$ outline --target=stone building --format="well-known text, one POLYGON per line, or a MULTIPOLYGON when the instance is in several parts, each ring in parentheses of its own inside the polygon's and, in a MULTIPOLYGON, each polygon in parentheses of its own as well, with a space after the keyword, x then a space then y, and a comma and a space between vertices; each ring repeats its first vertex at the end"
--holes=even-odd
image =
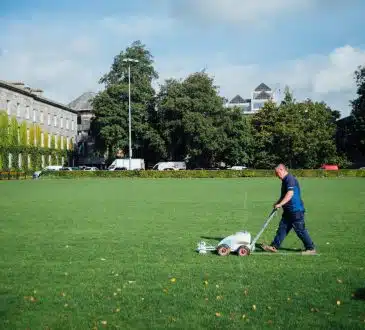
POLYGON ((35 124, 39 125, 41 129, 41 146, 44 146, 43 138, 46 131, 50 138, 47 140, 50 148, 51 136, 55 138, 56 148, 64 149, 68 149, 71 144, 75 143, 77 135, 77 112, 67 106, 44 97, 42 90, 28 87, 22 82, 9 82, 0 80, 0 110, 7 111, 7 114, 16 118, 19 123, 24 122, 30 125, 35 124))
POLYGON ((275 102, 273 90, 266 85, 266 84, 262 83, 254 89, 251 93, 251 97, 245 99, 238 95, 237 95, 230 101, 225 104, 226 107, 240 107, 243 114, 253 114, 260 110, 264 105, 264 104, 270 100, 275 102))
POLYGON ((94 115, 93 112, 92 100, 96 95, 96 93, 90 92, 86 92, 68 104, 69 107, 74 110, 77 114, 77 138, 76 142, 77 154, 77 166, 95 166, 101 168, 105 168, 105 160, 103 156, 99 155, 95 148, 95 142, 91 134, 91 122, 94 115))

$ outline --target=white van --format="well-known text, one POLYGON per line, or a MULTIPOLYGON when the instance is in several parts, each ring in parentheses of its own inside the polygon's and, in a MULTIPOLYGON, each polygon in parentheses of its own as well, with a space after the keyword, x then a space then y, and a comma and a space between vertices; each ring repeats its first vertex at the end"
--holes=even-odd
MULTIPOLYGON (((129 159, 115 159, 111 165, 108 168, 109 171, 124 170, 129 170, 129 159)), ((131 170, 144 170, 145 168, 145 164, 144 159, 131 159, 131 170)))

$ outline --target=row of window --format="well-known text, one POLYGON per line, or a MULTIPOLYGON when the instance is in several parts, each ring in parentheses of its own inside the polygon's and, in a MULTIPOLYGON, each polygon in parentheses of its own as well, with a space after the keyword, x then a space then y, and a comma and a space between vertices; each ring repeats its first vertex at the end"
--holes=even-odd
MULTIPOLYGON (((54 137, 55 143, 55 148, 57 149, 59 148, 63 150, 65 148, 69 151, 71 139, 68 137, 66 137, 66 141, 65 140, 63 136, 61 136, 49 134, 48 137, 48 143, 47 147, 49 148, 51 147, 51 143, 52 137, 54 137), (66 146, 65 143, 65 141, 66 142, 66 146)), ((45 133, 41 132, 41 138, 40 145, 41 147, 45 147, 44 142, 44 134, 45 133)), ((27 144, 29 145, 31 141, 30 140, 30 131, 28 127, 27 132, 27 144)), ((38 141, 36 136, 34 136, 34 144, 36 145, 38 141)), ((18 130, 18 139, 20 143, 20 133, 18 130)))
MULTIPOLYGON (((51 127, 53 121, 53 125, 56 128, 59 123, 61 129, 65 127, 68 131, 70 128, 70 121, 68 118, 64 118, 61 116, 58 124, 58 116, 54 115, 53 116, 53 120, 52 122, 52 117, 51 113, 48 113, 47 120, 47 125, 51 127)), ((31 113, 30 106, 26 106, 25 108, 25 112, 24 117, 29 120, 31 119, 31 113)), ((16 115, 17 117, 21 117, 21 107, 20 103, 17 103, 16 111, 16 115)), ((37 122, 37 110, 33 108, 32 113, 32 118, 33 122, 37 122)), ((7 111, 8 115, 11 115, 11 101, 7 99, 7 111)), ((44 122, 44 115, 43 111, 39 111, 39 122, 43 124, 44 122)), ((75 125, 74 120, 71 120, 71 129, 73 132, 75 129, 75 125)))
MULTIPOLYGON (((61 157, 61 159, 58 159, 58 156, 56 156, 56 164, 52 164, 52 159, 51 155, 45 156, 46 155, 41 155, 41 167, 44 168, 45 166, 45 161, 47 156, 48 160, 48 164, 51 165, 59 165, 60 162, 63 165, 65 161, 64 157, 61 157)), ((23 168, 23 157, 27 157, 28 164, 28 168, 32 167, 31 166, 31 159, 30 155, 26 155, 18 154, 18 163, 20 168, 23 168)), ((13 162, 13 155, 11 154, 9 154, 9 166, 11 169, 13 162)))

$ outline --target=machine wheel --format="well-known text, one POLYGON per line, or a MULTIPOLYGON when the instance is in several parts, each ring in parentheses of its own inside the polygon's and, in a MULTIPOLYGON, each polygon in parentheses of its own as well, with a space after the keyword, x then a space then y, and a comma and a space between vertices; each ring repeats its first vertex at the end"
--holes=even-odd
POLYGON ((238 255, 241 256, 246 256, 250 255, 250 251, 251 252, 249 248, 245 246, 240 246, 238 250, 237 251, 238 255))
POLYGON ((229 255, 231 251, 229 246, 225 244, 218 246, 217 251, 217 253, 221 256, 225 256, 229 255))

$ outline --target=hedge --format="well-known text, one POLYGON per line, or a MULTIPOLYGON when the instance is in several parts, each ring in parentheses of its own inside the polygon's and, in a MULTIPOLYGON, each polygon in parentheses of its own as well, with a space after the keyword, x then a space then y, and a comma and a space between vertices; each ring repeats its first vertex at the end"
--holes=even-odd
MULTIPOLYGON (((67 179, 88 178, 168 178, 233 178, 256 177, 274 177, 274 170, 244 170, 240 171, 230 170, 219 170, 215 171, 209 170, 190 170, 168 171, 159 171, 149 170, 141 171, 137 170, 133 171, 77 171, 50 171, 42 173, 41 177, 52 178, 63 178, 67 179)), ((291 170, 291 173, 298 177, 365 177, 365 170, 341 170, 337 171, 315 170, 291 170)))

